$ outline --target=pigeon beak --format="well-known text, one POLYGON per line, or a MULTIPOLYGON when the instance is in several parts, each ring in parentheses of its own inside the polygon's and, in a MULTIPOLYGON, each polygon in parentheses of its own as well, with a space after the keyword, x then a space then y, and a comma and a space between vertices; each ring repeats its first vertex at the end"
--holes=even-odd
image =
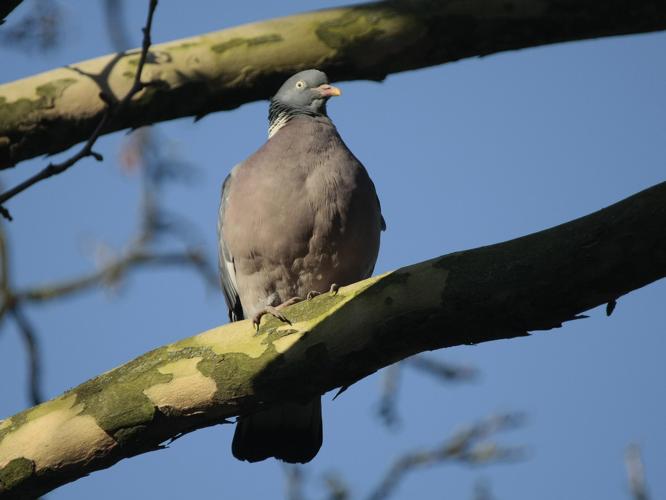
POLYGON ((328 84, 325 84, 318 87, 317 88, 317 89, 320 93, 322 97, 326 97, 339 96, 341 95, 341 91, 339 88, 332 86, 328 84))

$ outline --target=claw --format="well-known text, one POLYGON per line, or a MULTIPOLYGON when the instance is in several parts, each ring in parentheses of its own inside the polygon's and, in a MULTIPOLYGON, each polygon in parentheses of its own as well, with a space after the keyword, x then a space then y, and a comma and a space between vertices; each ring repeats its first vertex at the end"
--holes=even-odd
POLYGON ((266 308, 258 312, 253 316, 252 321, 254 327, 256 332, 258 333, 261 319, 262 316, 269 314, 281 321, 290 325, 292 324, 287 317, 276 308, 272 306, 267 306, 266 308))
MULTIPOLYGON (((323 294, 325 292, 321 292, 313 290, 308 293, 306 297, 307 300, 311 300, 315 297, 323 294)), ((332 283, 329 289, 329 293, 333 296, 337 294, 339 287, 336 283, 332 283)))
MULTIPOLYGON (((286 316, 278 310, 304 300, 303 298, 296 296, 282 303, 276 307, 271 306, 267 306, 262 310, 256 313, 251 320, 257 334, 259 331, 261 317, 267 314, 269 314, 281 321, 290 325, 292 324, 286 316)), ((322 295, 322 292, 312 290, 306 296, 306 300, 311 300, 317 296, 322 295)), ((334 283, 330 286, 329 293, 333 296, 337 294, 339 287, 340 286, 334 283)))
POLYGON ((300 296, 295 296, 279 305, 278 305, 276 309, 281 309, 289 306, 299 302, 302 302, 303 300, 300 296))

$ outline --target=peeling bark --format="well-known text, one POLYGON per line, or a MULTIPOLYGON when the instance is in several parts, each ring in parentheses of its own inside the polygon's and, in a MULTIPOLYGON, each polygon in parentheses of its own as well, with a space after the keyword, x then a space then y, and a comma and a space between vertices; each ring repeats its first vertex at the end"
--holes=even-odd
MULTIPOLYGON (((381 80, 389 74, 497 52, 565 41, 666 29, 666 2, 659 0, 473 0, 464 1, 395 0, 313 12, 256 23, 153 46, 143 80, 155 83, 136 97, 123 115, 107 127, 106 133, 186 116, 202 117, 210 112, 233 109, 244 103, 269 97, 286 77, 301 69, 316 67, 326 71, 334 81, 361 79, 381 80)), ((113 96, 123 96, 131 85, 140 51, 134 50, 71 65, 0 86, 0 168, 8 168, 25 159, 61 151, 87 138, 101 118, 105 104, 99 97, 101 91, 113 96)))
POLYGON ((502 243, 446 255, 344 287, 334 296, 327 294, 286 309, 291 326, 269 317, 256 336, 250 321, 232 323, 155 350, 83 384, 49 401, 0 422, 0 497, 5 498, 33 497, 126 458, 162 447, 163 442, 196 429, 224 422, 226 418, 246 413, 277 401, 306 400, 337 387, 344 387, 396 361, 422 351, 528 335, 530 331, 556 328, 593 307, 615 301, 622 295, 666 276, 666 181, 596 213, 547 230, 502 243))

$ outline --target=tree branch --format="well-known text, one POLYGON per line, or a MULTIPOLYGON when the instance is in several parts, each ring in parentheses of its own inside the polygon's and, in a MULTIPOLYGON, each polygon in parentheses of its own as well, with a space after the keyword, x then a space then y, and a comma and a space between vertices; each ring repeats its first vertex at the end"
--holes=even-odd
POLYGON ((163 447, 166 440, 282 400, 306 400, 340 386, 346 386, 394 362, 422 351, 528 335, 529 331, 558 328, 563 322, 579 318, 581 313, 666 276, 666 181, 602 210, 559 226, 506 242, 443 256, 341 288, 336 296, 327 294, 285 309, 292 326, 268 318, 256 336, 250 321, 235 322, 157 349, 85 383, 52 400, 0 422, 0 489, 7 498, 40 494, 125 458, 163 447))
MULTIPOLYGON (((382 80, 388 74, 445 63, 463 58, 559 42, 666 29, 666 3, 661 0, 551 0, 516 2, 501 0, 471 0, 464 2, 440 2, 429 0, 394 0, 319 11, 256 23, 153 46, 146 67, 148 80, 159 83, 137 95, 120 117, 103 129, 102 134, 185 116, 201 117, 211 112, 236 108, 244 103, 269 97, 286 77, 306 67, 319 67, 335 81, 361 79, 382 80)), ((89 137, 103 116, 106 105, 98 94, 121 95, 130 88, 139 58, 138 51, 134 50, 78 63, 0 86, 0 168, 10 167, 27 158, 59 152, 89 137)))

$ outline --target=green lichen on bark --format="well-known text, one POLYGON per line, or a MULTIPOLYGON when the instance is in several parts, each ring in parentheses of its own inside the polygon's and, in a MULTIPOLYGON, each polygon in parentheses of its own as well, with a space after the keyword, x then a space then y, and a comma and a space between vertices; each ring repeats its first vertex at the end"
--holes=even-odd
POLYGON ((5 437, 21 427, 26 423, 34 420, 54 411, 65 407, 69 408, 71 405, 68 401, 68 395, 65 393, 49 401, 40 404, 34 407, 25 410, 0 423, 0 446, 5 437))
POLYGON ((283 37, 277 33, 273 33, 247 38, 233 38, 227 41, 211 45, 210 49, 217 54, 221 54, 227 51, 241 46, 252 47, 273 43, 275 43, 283 41, 283 37))
POLYGON ((37 95, 45 98, 45 101, 48 106, 52 106, 57 98, 61 96, 64 90, 76 82, 76 79, 70 78, 62 78, 37 87, 36 90, 37 95))
POLYGON ((20 123, 27 118, 31 113, 48 109, 53 108, 57 100, 69 86, 73 85, 78 80, 71 78, 63 78, 35 87, 36 99, 21 98, 9 103, 5 97, 0 96, 0 130, 4 130, 11 127, 15 124, 20 123))
POLYGON ((217 387, 215 399, 219 401, 229 401, 240 395, 253 394, 251 375, 259 370, 275 357, 268 349, 265 354, 256 359, 241 353, 231 353, 207 357, 198 363, 197 368, 202 374, 215 380, 217 387))
POLYGON ((190 41, 185 41, 187 42, 173 44, 168 47, 168 50, 174 51, 181 50, 185 50, 197 47, 201 45, 201 43, 200 42, 190 41))
POLYGON ((290 317, 295 321, 299 321, 308 318, 316 318, 325 315, 336 306, 348 300, 347 292, 343 290, 342 292, 336 293, 327 292, 315 297, 311 300, 305 300, 296 304, 290 308, 290 317))
POLYGON ((35 465, 33 461, 22 457, 11 460, 6 466, 0 468, 0 492, 1 494, 3 489, 10 490, 31 476, 35 470, 35 465))
POLYGON ((369 10, 362 8, 356 8, 342 13, 339 17, 319 23, 315 30, 317 37, 329 47, 335 49, 339 49, 347 46, 350 41, 358 41, 379 36, 385 32, 381 27, 381 22, 395 16, 395 12, 389 9, 382 10, 376 9, 369 10))
POLYGON ((159 372, 159 367, 168 362, 172 356, 167 353, 165 348, 160 348, 144 355, 129 363, 97 377, 65 394, 76 394, 76 404, 82 403, 84 408, 81 414, 87 414, 93 416, 101 428, 111 436, 120 430, 151 422, 155 413, 155 406, 143 392, 146 388, 156 384, 171 381, 172 375, 164 374, 159 372))

